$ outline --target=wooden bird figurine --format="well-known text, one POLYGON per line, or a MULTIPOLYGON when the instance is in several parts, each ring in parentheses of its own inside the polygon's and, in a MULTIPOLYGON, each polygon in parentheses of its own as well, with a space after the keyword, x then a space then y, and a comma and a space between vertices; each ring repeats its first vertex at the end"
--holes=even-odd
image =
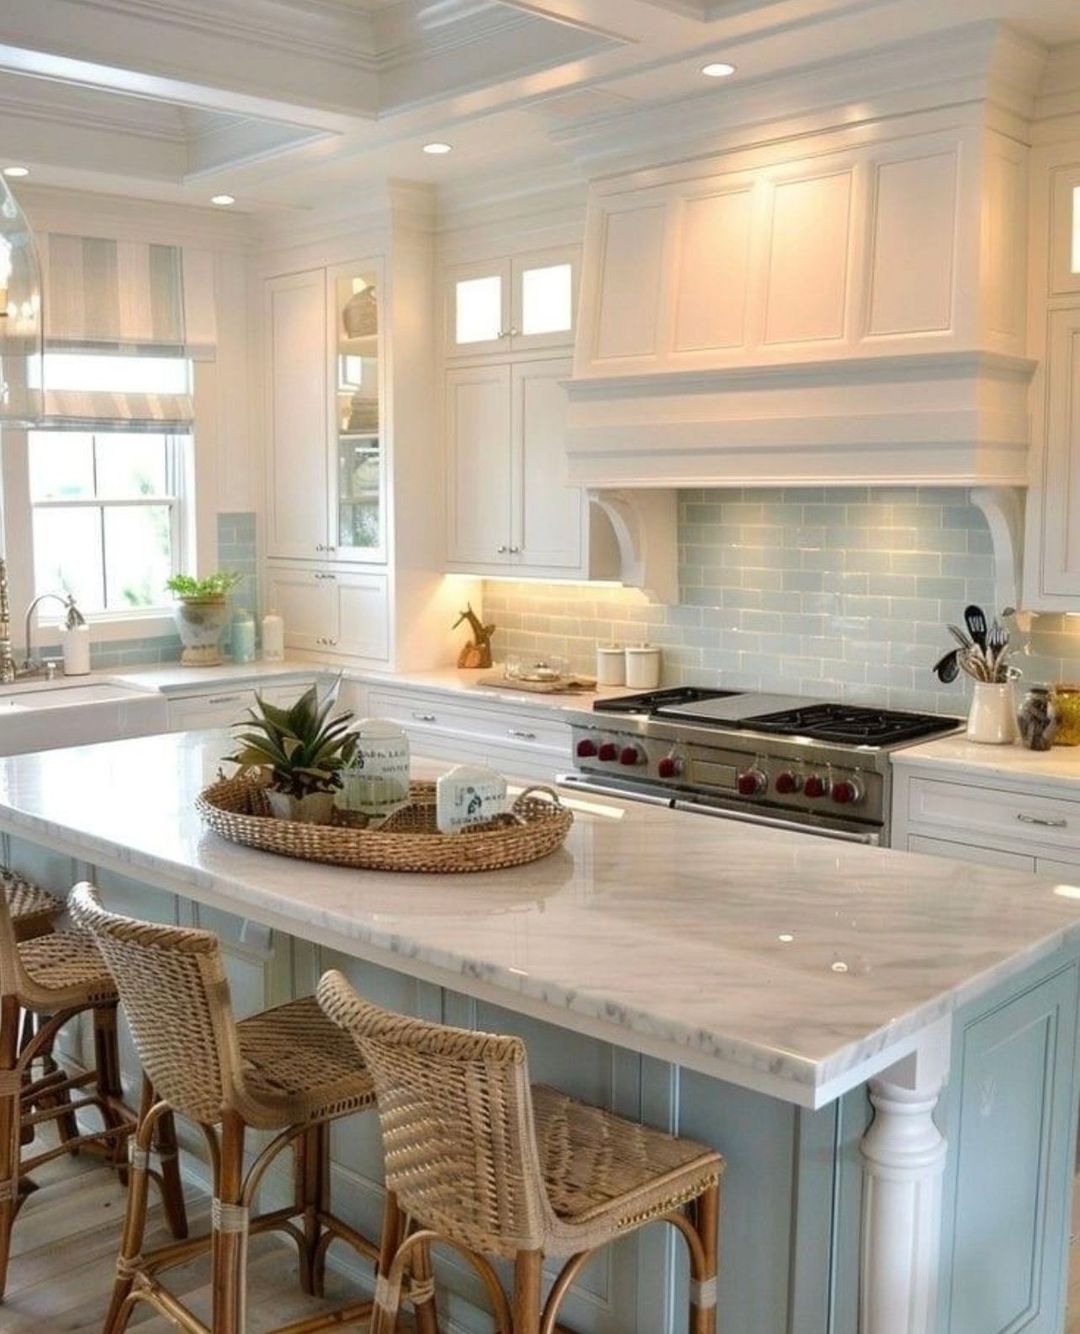
POLYGON ((496 629, 494 624, 483 624, 468 603, 466 610, 461 613, 453 628, 457 629, 462 623, 467 621, 472 631, 473 636, 460 652, 457 665, 461 669, 484 669, 491 668, 493 664, 491 645, 491 639, 496 629))

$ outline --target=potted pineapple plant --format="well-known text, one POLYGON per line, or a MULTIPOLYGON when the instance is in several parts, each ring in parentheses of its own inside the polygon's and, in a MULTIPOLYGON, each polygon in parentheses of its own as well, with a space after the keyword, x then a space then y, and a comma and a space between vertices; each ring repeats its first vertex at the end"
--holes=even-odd
POLYGON ((242 579, 239 573, 217 572, 200 579, 187 575, 175 575, 167 581, 166 586, 176 599, 175 617, 182 644, 181 663, 194 666, 215 666, 223 661, 219 642, 229 617, 227 595, 242 579))
POLYGON ((241 773, 260 771, 267 779, 266 793, 272 813, 279 818, 308 823, 331 823, 335 793, 342 787, 341 771, 351 763, 357 744, 356 734, 347 732, 353 716, 349 712, 330 718, 337 696, 337 682, 322 697, 314 685, 289 709, 276 707, 258 695, 246 721, 237 725, 239 749, 227 759, 239 765, 241 773))

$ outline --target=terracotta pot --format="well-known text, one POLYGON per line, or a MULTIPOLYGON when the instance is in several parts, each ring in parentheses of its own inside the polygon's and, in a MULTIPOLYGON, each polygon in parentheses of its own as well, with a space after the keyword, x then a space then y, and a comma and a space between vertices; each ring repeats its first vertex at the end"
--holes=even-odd
POLYGON ((334 794, 321 792, 310 793, 300 798, 288 793, 280 792, 271 788, 266 794, 273 815, 277 818, 296 822, 316 824, 331 824, 334 804, 334 794))

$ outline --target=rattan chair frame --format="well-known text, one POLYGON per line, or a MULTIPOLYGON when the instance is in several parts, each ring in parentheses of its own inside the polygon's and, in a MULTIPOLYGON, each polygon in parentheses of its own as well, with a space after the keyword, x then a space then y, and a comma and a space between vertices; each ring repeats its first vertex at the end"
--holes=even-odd
MULTIPOLYGON (((247 1247, 250 1236, 274 1230, 286 1234, 298 1247, 302 1291, 322 1295, 327 1248, 338 1239, 379 1267, 381 1247, 359 1233, 331 1211, 329 1128, 334 1119, 374 1108, 374 1086, 360 1062, 351 1067, 348 1088, 317 1086, 288 1095, 268 1093, 254 1081, 243 1060, 241 1031, 233 1016, 219 941, 211 932, 150 924, 105 911, 92 885, 81 884, 72 892, 71 909, 77 924, 92 932, 112 972, 129 1018, 136 1046, 160 1099, 144 1109, 133 1141, 127 1213, 111 1303, 103 1334, 123 1334, 135 1307, 144 1302, 188 1334, 243 1334, 245 1327, 247 1247), (208 1234, 143 1253, 147 1208, 147 1157, 159 1120, 172 1112, 183 1115, 199 1127, 207 1145, 213 1186, 212 1223, 208 1234), (211 1324, 208 1328, 165 1284, 160 1275, 208 1250, 211 1256, 211 1324), (257 1190, 270 1165, 289 1147, 295 1152, 293 1204, 261 1214, 255 1212, 257 1190), (277 1132, 248 1167, 245 1146, 249 1129, 277 1132)), ((272 1334, 306 1334, 370 1316, 374 1305, 367 1299, 281 1327, 272 1334)), ((429 1316, 417 1317, 422 1334, 437 1334, 429 1316)), ((314 1018, 337 1035, 312 1002, 314 1018)))
MULTIPOLYGON (((117 995, 101 963, 98 977, 87 983, 83 964, 72 968, 68 980, 55 988, 45 985, 26 968, 23 955, 29 941, 49 935, 51 959, 62 961, 69 940, 74 958, 84 960, 88 942, 69 933, 42 932, 42 921, 34 920, 32 932, 11 913, 12 900, 7 892, 0 894, 0 1298, 5 1291, 13 1227, 20 1208, 36 1188, 31 1174, 46 1162, 65 1154, 97 1155, 126 1177, 126 1142, 135 1130, 137 1115, 123 1100, 117 1033, 117 995), (84 1013, 91 1015, 95 1055, 93 1068, 69 1075, 53 1058, 55 1040, 64 1026, 84 1013), (58 1143, 24 1158, 23 1150, 50 1121, 56 1124, 58 1143), (79 1130, 78 1114, 93 1111, 101 1118, 102 1129, 79 1130)), ((163 1195, 169 1223, 175 1237, 185 1237, 187 1226, 172 1119, 161 1124, 157 1144, 159 1167, 154 1174, 163 1195)), ((62 965, 53 971, 62 978, 62 965)))
POLYGON ((526 1048, 520 1038, 471 1032, 391 1013, 361 998, 339 972, 322 977, 316 995, 326 1014, 351 1035, 375 1083, 382 1126, 390 1213, 407 1211, 414 1226, 399 1227, 392 1260, 381 1272, 371 1334, 393 1334, 403 1284, 410 1273, 431 1274, 431 1246, 447 1243, 469 1259, 491 1292, 499 1334, 557 1334, 559 1311, 572 1282, 599 1249, 656 1221, 675 1227, 687 1244, 690 1262, 690 1334, 715 1334, 719 1208, 724 1159, 708 1147, 650 1130, 529 1083, 526 1048), (489 1277, 497 1284, 489 1256, 514 1262, 513 1300, 495 1295, 489 1277), (553 1175, 551 1144, 547 1146, 547 1172, 543 1171, 538 1141, 537 1106, 545 1108, 545 1133, 560 1132, 553 1175), (549 1257, 565 1260, 545 1304, 542 1300, 542 1266, 549 1257), (577 1154, 592 1163, 592 1191, 571 1180, 577 1154), (576 1194, 580 1208, 556 1208, 556 1197, 567 1200, 576 1194), (634 1159, 619 1159, 618 1143, 634 1152, 634 1159))

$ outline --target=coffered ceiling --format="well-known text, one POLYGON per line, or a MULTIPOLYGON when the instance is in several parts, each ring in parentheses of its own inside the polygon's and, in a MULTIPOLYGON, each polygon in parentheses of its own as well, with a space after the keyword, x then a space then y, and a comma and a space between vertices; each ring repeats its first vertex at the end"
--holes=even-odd
POLYGON ((1078 0, 757 0, 32 0, 0 4, 0 162, 30 165, 34 181, 194 203, 227 191, 245 211, 307 209, 385 174, 438 183, 517 174, 574 172, 570 129, 698 94, 697 113, 722 115, 727 100, 775 75, 962 25, 992 20, 1007 21, 1044 46, 1080 41, 1078 0), (705 80, 700 69, 708 60, 728 60, 738 67, 732 79, 705 80), (451 143, 453 153, 435 158, 420 151, 433 138, 451 143))

